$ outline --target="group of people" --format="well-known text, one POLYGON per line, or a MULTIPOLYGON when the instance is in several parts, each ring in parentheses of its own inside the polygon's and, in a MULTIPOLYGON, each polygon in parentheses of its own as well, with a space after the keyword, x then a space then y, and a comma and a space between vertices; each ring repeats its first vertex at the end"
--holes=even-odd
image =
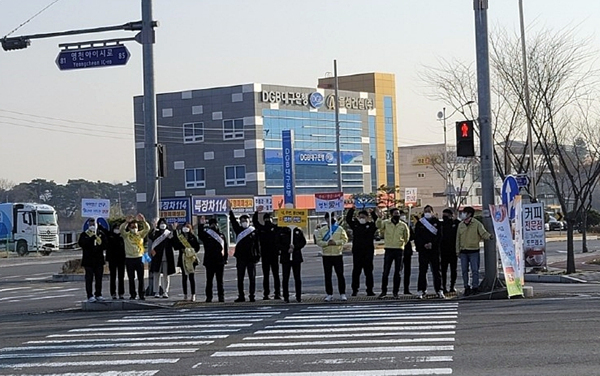
MULTIPOLYGON (((216 218, 200 218, 196 236, 191 224, 187 223, 180 227, 177 223, 170 225, 161 217, 152 229, 142 214, 135 217, 129 215, 121 225, 113 225, 110 230, 103 228, 92 218, 87 221, 87 229, 79 236, 79 244, 83 250, 82 265, 85 270, 86 291, 89 302, 102 301, 102 279, 105 261, 104 252, 110 269, 110 294, 113 299, 125 299, 124 275, 127 271, 130 298, 144 300, 148 292, 156 298, 169 298, 170 277, 180 267, 184 300, 188 300, 188 282, 191 302, 196 300, 195 269, 199 263, 197 257, 201 242, 204 246, 203 266, 206 270, 206 302, 213 302, 213 281, 216 281, 217 301, 224 302, 223 273, 228 260, 228 239, 221 231, 216 218), (144 261, 149 261, 152 284, 144 289, 144 261)), ((463 209, 459 220, 455 218, 451 209, 444 209, 442 221, 433 214, 433 208, 428 205, 423 208, 423 215, 415 222, 408 221, 403 211, 396 208, 388 210, 389 218, 385 219, 375 211, 349 209, 346 215, 346 223, 353 233, 352 252, 352 296, 357 296, 360 286, 360 276, 365 273, 366 296, 375 296, 373 270, 376 231, 380 231, 384 239, 383 271, 379 299, 387 296, 389 275, 394 267, 392 294, 395 298, 399 297, 401 273, 404 268, 404 294, 410 294, 410 278, 413 249, 418 253, 419 271, 416 297, 424 298, 428 289, 427 273, 431 270, 435 293, 442 299, 449 292, 456 292, 457 261, 460 257, 465 295, 477 293, 479 284, 479 241, 493 238, 474 217, 475 210, 469 206, 463 209), (469 271, 472 277, 469 284, 469 271), (450 273, 448 286, 448 269, 450 273)), ((229 221, 236 238, 233 256, 236 260, 238 297, 235 302, 246 302, 245 284, 246 274, 248 278, 248 300, 253 303, 256 298, 256 264, 262 260, 263 282, 263 300, 280 299, 290 302, 289 282, 292 272, 294 277, 296 302, 302 302, 301 265, 303 261, 302 252, 306 242, 302 229, 275 225, 270 213, 264 213, 262 221, 257 210, 251 219, 246 213, 237 218, 233 212, 229 212, 229 221), (282 282, 279 273, 279 264, 282 269, 282 282), (273 280, 273 289, 271 294, 271 275, 273 280)), ((343 249, 348 240, 347 233, 334 216, 327 213, 324 218, 326 222, 315 235, 316 244, 321 247, 325 284, 325 301, 333 301, 333 271, 337 276, 339 300, 347 301, 344 273, 343 249)))

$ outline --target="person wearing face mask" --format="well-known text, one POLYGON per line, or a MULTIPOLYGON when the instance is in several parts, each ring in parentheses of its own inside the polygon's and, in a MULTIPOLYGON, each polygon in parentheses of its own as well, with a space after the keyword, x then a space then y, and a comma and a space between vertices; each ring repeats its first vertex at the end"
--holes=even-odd
POLYGON ((377 230, 375 223, 378 218, 374 211, 368 212, 364 210, 359 211, 357 218, 354 217, 355 207, 348 210, 346 217, 346 222, 353 231, 352 251, 353 259, 352 281, 351 285, 352 289, 352 296, 357 296, 359 290, 361 273, 364 269, 367 296, 374 296, 373 263, 375 249, 374 244, 374 237, 377 230), (372 222, 368 221, 370 215, 372 222))
POLYGON ((346 285, 344 276, 343 257, 343 247, 348 241, 347 233, 341 226, 337 224, 334 215, 330 218, 329 213, 325 213, 325 221, 329 224, 321 228, 317 237, 317 243, 322 249, 322 258, 324 273, 326 296, 324 300, 329 303, 333 298, 332 269, 334 269, 338 280, 338 289, 341 301, 348 301, 345 293, 346 285))
POLYGON ((207 304, 213 301, 213 281, 216 277, 218 300, 220 302, 224 302, 224 290, 223 283, 224 265, 227 264, 228 256, 228 246, 226 237, 221 232, 216 218, 209 218, 207 227, 205 218, 201 217, 198 231, 198 235, 204 246, 204 253, 203 264, 206 270, 206 287, 205 291, 207 304))
POLYGON ((418 290, 417 297, 421 299, 425 297, 427 288, 427 273, 430 265, 433 278, 434 288, 439 298, 445 299, 445 295, 441 289, 441 280, 439 267, 440 261, 440 252, 439 248, 441 235, 441 225, 439 221, 433 214, 433 208, 429 205, 425 205, 423 215, 415 225, 415 246, 418 253, 419 263, 418 290))
POLYGON ((236 236, 236 245, 234 255, 236 259, 238 293, 238 297, 234 302, 245 302, 244 283, 245 276, 247 270, 249 281, 249 301, 254 303, 255 299, 256 264, 260 259, 260 249, 257 230, 252 226, 250 226, 248 215, 241 215, 239 223, 232 210, 229 214, 230 223, 236 236))
POLYGON ((104 250, 106 246, 106 239, 102 231, 97 231, 96 221, 93 217, 87 220, 88 228, 80 234, 78 241, 79 246, 83 249, 81 264, 85 270, 85 283, 88 302, 103 301, 102 292, 102 283, 104 264, 104 250), (96 288, 93 293, 93 286, 96 288))
POLYGON ((170 275, 175 274, 176 268, 173 246, 174 244, 174 237, 173 230, 168 228, 166 219, 160 218, 157 223, 157 228, 153 229, 148 236, 152 243, 152 248, 150 252, 152 259, 150 265, 150 272, 153 273, 153 289, 155 298, 169 298, 170 275), (162 295, 159 292, 162 287, 162 295))
POLYGON ((297 227, 293 229, 289 227, 280 227, 278 234, 277 244, 281 255, 280 259, 282 266, 282 285, 284 302, 289 304, 289 286, 290 272, 293 272, 295 285, 295 296, 297 302, 301 302, 302 289, 301 270, 301 265, 303 261, 302 253, 302 249, 306 244, 306 239, 301 229, 297 227))
POLYGON ((182 278, 182 288, 184 296, 183 300, 186 301, 188 297, 187 281, 189 280, 191 296, 190 301, 194 302, 196 299, 195 268, 198 264, 196 255, 200 248, 198 239, 192 231, 192 225, 189 223, 185 223, 181 229, 178 229, 178 223, 176 222, 172 225, 176 235, 173 239, 174 241, 174 248, 178 250, 178 256, 177 267, 180 267, 182 278))
POLYGON ((452 293, 456 292, 455 285, 457 278, 457 262, 458 258, 456 252, 456 243, 457 231, 460 221, 453 218, 453 213, 452 209, 448 208, 443 210, 442 233, 440 244, 441 262, 441 271, 442 289, 444 293, 450 292, 452 293), (447 278, 448 268, 450 268, 450 287, 448 291, 447 287, 447 278))
POLYGON ((145 300, 144 281, 144 266, 142 260, 144 253, 144 239, 148 234, 150 230, 150 226, 142 214, 138 214, 135 218, 131 215, 127 217, 125 222, 119 227, 120 234, 124 241, 126 258, 125 262, 129 285, 130 299, 133 300, 138 296, 140 300, 145 300), (137 274, 138 281, 138 290, 136 295, 135 278, 137 274))
POLYGON ((409 240, 406 244, 403 251, 403 257, 402 261, 403 265, 403 279, 404 295, 412 295, 410 291, 410 283, 412 263, 413 249, 412 243, 414 240, 414 227, 412 222, 409 222, 407 217, 404 212, 405 211, 400 210, 400 220, 407 224, 409 231, 409 240))
POLYGON ((278 232, 279 228, 272 221, 270 212, 263 215, 264 224, 260 223, 258 210, 253 215, 252 221, 258 232, 261 255, 263 276, 263 300, 269 300, 270 290, 270 275, 272 272, 274 285, 274 299, 281 299, 280 291, 279 261, 279 251, 277 246, 278 232))
POLYGON ((456 241, 456 251, 460 258, 461 263, 462 275, 464 286, 464 296, 474 295, 478 293, 479 281, 480 250, 480 241, 493 239, 493 237, 485 228, 481 222, 474 218, 475 210, 471 207, 465 207, 461 216, 462 222, 458 225, 456 241), (469 268, 471 269, 472 279, 469 286, 469 268))
POLYGON ((398 298, 401 277, 400 274, 403 266, 402 259, 404 249, 409 240, 410 232, 407 224, 401 220, 400 210, 396 208, 388 210, 392 218, 384 220, 380 218, 376 221, 377 228, 383 233, 384 239, 384 262, 382 279, 381 292, 378 298, 383 299, 387 294, 388 280, 392 265, 394 265, 393 288, 393 294, 394 298, 398 298))
POLYGON ((118 299, 124 299, 125 285, 124 287, 125 264, 125 248, 124 241, 120 234, 119 225, 115 223, 111 226, 111 230, 106 232, 107 241, 106 256, 106 260, 109 264, 110 278, 109 286, 112 299, 117 299, 117 290, 118 292, 118 299))

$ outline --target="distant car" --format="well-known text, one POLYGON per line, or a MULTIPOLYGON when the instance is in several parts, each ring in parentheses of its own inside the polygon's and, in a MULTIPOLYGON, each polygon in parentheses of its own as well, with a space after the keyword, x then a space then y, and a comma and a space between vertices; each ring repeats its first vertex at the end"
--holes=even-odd
POLYGON ((549 220, 546 224, 546 226, 545 226, 547 231, 559 231, 563 230, 563 223, 560 221, 556 220, 556 218, 552 217, 551 216, 549 220))

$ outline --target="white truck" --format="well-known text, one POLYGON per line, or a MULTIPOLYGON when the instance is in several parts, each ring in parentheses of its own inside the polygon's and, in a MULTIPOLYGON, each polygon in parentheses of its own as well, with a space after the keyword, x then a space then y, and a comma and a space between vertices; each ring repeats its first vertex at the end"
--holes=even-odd
POLYGON ((44 255, 50 255, 50 252, 59 250, 59 229, 57 221, 57 213, 53 207, 45 204, 25 203, 2 203, 0 206, 0 249, 6 249, 9 251, 13 251, 22 256, 30 252, 38 252, 44 255))

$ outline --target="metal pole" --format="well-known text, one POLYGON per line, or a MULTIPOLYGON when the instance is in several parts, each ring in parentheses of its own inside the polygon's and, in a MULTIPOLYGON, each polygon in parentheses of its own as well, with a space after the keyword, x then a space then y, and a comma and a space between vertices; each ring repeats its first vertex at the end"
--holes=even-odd
POLYGON ((447 137, 446 130, 447 132, 446 117, 446 109, 447 108, 443 107, 443 120, 444 142, 444 156, 443 160, 444 166, 444 174, 445 190, 446 200, 447 198, 446 204, 447 208, 451 206, 450 200, 449 181, 449 177, 447 155, 447 137))
POLYGON ((156 108, 154 82, 153 43, 155 43, 155 39, 152 18, 152 0, 142 0, 142 23, 141 40, 143 48, 144 102, 145 166, 146 190, 146 209, 144 213, 148 219, 158 218, 159 212, 158 204, 160 199, 159 196, 157 170, 157 139, 156 108))
POLYGON ((536 203, 537 199, 536 178, 536 174, 534 162, 534 150, 532 130, 532 122, 530 102, 530 95, 528 81, 528 74, 526 50, 525 31, 524 23, 523 6, 522 0, 519 0, 520 29, 521 33, 523 69, 524 89, 524 97, 527 122, 527 141, 529 149, 529 173, 531 180, 530 184, 531 190, 531 201, 536 203))
MULTIPOLYGON (((493 233, 489 205, 495 203, 493 144, 491 117, 491 105, 488 38, 487 19, 488 0, 473 0, 474 7, 477 65, 478 99, 480 142, 480 152, 482 195, 482 208, 483 222, 488 231, 493 233)), ((495 241, 484 241, 484 255, 485 277, 481 285, 483 291, 492 291, 497 281, 497 257, 495 241)))
POLYGON ((338 81, 337 68, 337 62, 334 58, 334 70, 335 110, 335 122, 336 144, 337 166, 337 187, 339 192, 343 192, 342 182, 341 159, 340 134, 339 109, 338 81))

